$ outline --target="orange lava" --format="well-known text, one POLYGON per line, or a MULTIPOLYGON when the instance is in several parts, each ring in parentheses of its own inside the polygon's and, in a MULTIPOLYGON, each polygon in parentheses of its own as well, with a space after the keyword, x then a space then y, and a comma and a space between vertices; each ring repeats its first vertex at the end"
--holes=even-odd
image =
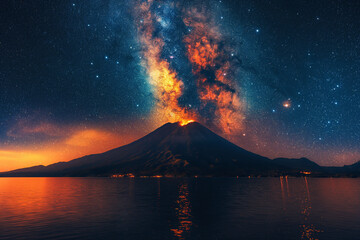
POLYGON ((195 122, 195 120, 186 120, 182 119, 184 120, 179 121, 180 126, 184 126, 189 124, 190 123, 195 122))

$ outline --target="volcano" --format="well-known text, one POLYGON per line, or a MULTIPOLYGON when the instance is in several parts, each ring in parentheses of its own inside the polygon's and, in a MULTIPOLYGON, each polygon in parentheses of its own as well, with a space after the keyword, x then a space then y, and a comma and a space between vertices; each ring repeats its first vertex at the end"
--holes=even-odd
POLYGON ((167 176, 233 176, 257 174, 267 175, 274 172, 278 169, 274 163, 269 159, 245 150, 221 137, 197 122, 190 122, 184 126, 182 123, 167 123, 149 134, 138 140, 129 144, 109 151, 104 153, 85 156, 68 162, 61 162, 46 166, 38 166, 16 170, 0 174, 2 176, 100 176, 123 175, 129 174, 137 176, 152 176, 156 175, 167 176))

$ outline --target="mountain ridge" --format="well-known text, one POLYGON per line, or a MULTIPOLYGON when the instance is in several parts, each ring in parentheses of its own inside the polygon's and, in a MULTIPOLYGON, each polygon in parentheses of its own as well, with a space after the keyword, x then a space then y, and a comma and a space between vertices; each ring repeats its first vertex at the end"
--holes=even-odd
POLYGON ((0 176, 89 176, 106 176, 130 174, 136 176, 152 176, 156 175, 181 177, 186 176, 268 176, 291 175, 298 176, 305 171, 311 171, 319 175, 336 174, 343 171, 322 167, 306 158, 295 159, 277 158, 273 160, 248 151, 223 138, 197 122, 192 122, 183 126, 179 123, 167 123, 134 142, 125 145, 102 153, 88 155, 65 162, 59 162, 45 166, 41 165, 0 173, 0 176))

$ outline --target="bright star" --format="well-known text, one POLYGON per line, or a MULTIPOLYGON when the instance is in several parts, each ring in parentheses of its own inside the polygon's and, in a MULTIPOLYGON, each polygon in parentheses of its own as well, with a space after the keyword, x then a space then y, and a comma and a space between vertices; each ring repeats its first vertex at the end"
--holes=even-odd
POLYGON ((284 102, 283 103, 283 107, 288 108, 292 107, 291 106, 291 102, 289 100, 284 102))

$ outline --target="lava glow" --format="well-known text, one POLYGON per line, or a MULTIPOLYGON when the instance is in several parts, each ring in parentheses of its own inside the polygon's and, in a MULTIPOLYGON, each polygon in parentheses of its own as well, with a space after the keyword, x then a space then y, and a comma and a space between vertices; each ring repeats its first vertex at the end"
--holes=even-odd
POLYGON ((180 126, 184 126, 189 124, 190 123, 195 122, 195 120, 183 120, 179 121, 180 126))

